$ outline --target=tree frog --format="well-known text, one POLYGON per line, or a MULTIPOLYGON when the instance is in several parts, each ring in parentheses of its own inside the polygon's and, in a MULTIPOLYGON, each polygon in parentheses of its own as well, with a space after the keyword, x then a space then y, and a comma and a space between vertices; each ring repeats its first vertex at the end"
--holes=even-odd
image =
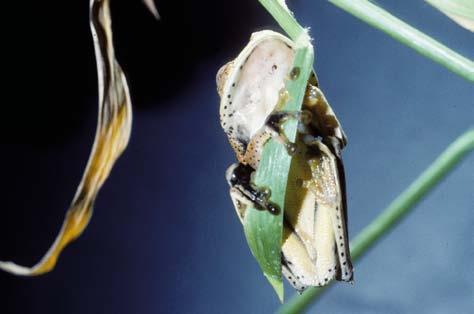
POLYGON ((247 210, 254 208, 276 214, 280 209, 269 201, 271 191, 256 186, 252 181, 253 176, 258 168, 263 145, 271 138, 281 143, 293 157, 285 204, 282 246, 282 273, 294 288, 301 292, 311 286, 324 286, 334 279, 351 282, 354 278, 348 242, 347 217, 344 171, 341 154, 347 140, 339 122, 319 87, 317 78, 314 72, 308 82, 302 109, 298 112, 289 112, 282 109, 288 99, 285 84, 295 70, 292 66, 295 53, 295 45, 292 40, 276 32, 266 30, 252 34, 250 41, 237 58, 223 66, 217 73, 217 89, 220 96, 220 122, 239 161, 227 169, 226 178, 230 188, 230 195, 239 218, 243 223, 247 210), (298 135, 295 143, 291 143, 286 137, 280 126, 289 119, 298 119, 298 135))

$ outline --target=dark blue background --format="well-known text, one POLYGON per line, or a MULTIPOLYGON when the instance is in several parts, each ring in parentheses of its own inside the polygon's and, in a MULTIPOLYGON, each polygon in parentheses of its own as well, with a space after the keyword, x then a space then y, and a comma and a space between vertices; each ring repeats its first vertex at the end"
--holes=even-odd
MULTIPOLYGON (((157 1, 163 21, 155 22, 139 1, 112 1, 117 55, 129 78, 135 110, 131 143, 98 197, 95 214, 85 234, 63 253, 54 272, 38 278, 18 278, 0 272, 1 313, 271 313, 279 306, 277 299, 250 253, 227 192, 223 171, 235 158, 219 125, 215 75, 221 64, 236 56, 254 30, 279 29, 256 1, 193 1, 176 3, 157 1)), ((316 68, 322 87, 350 139, 344 154, 348 192, 350 236, 354 237, 452 141, 474 123, 474 86, 325 1, 298 0, 288 3, 302 24, 310 27, 316 50, 316 68)), ((21 13, 21 22, 3 27, 2 36, 7 57, 2 58, 4 73, 2 133, 2 204, 0 226, 0 257, 30 265, 37 261, 54 239, 85 165, 94 134, 96 117, 96 80, 92 45, 89 37, 87 1, 75 1, 59 7, 48 3, 32 3, 3 11, 21 13)), ((336 284, 311 310, 320 313, 469 313, 474 307, 474 232, 474 157, 470 156, 418 206, 412 214, 356 264, 355 285, 336 284)), ((422 1, 379 1, 386 9, 469 58, 474 58, 474 35, 456 25, 422 1)), ((293 293, 287 286, 287 297, 293 293)))

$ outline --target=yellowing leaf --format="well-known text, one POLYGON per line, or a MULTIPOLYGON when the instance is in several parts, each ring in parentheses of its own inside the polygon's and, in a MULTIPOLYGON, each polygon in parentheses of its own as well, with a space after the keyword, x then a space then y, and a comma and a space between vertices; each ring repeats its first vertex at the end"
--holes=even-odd
POLYGON ((425 0, 430 4, 442 12, 454 21, 463 27, 474 33, 474 0, 425 0))
POLYGON ((92 151, 82 179, 77 189, 71 205, 66 214, 63 224, 55 241, 41 260, 35 265, 31 267, 21 266, 11 262, 0 262, 0 268, 13 274, 26 276, 39 275, 50 271, 55 267, 58 257, 63 249, 83 232, 91 218, 95 199, 99 191, 110 172, 116 160, 127 146, 130 134, 132 118, 131 104, 127 82, 123 72, 115 59, 112 41, 112 36, 109 0, 90 0, 90 24, 94 43, 97 65, 99 93, 98 122, 92 151))

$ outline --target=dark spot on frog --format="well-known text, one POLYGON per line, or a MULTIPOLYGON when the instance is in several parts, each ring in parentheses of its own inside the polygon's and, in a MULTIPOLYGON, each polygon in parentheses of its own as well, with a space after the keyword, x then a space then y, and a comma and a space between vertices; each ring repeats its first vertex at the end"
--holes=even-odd
POLYGON ((275 63, 272 67, 273 72, 274 71, 278 69, 276 68, 278 68, 276 64, 275 63))
POLYGON ((298 79, 298 78, 300 74, 300 69, 299 67, 295 67, 291 70, 289 75, 291 80, 294 80, 298 79))
POLYGON ((244 139, 239 136, 240 134, 238 130, 237 132, 238 134, 237 139, 237 143, 238 141, 240 148, 241 146, 242 151, 246 151, 247 150, 248 142, 244 139))

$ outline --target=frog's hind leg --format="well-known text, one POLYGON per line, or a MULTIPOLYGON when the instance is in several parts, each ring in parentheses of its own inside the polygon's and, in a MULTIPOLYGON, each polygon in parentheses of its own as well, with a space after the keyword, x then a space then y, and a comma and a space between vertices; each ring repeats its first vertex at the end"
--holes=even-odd
POLYGON ((316 281, 317 276, 315 272, 315 268, 311 258, 310 258, 304 245, 295 233, 285 224, 283 235, 284 240, 282 247, 282 254, 281 258, 282 266, 282 273, 291 285, 301 294, 307 287, 320 285, 316 281))
POLYGON ((323 142, 316 138, 308 139, 311 137, 305 136, 304 142, 311 148, 308 152, 308 161, 312 174, 312 179, 305 182, 305 187, 309 189, 316 197, 316 205, 317 213, 315 233, 314 237, 317 243, 318 238, 326 238, 324 243, 321 244, 324 250, 319 249, 318 258, 329 261, 336 260, 336 279, 344 281, 352 281, 353 275, 353 271, 349 249, 347 223, 347 211, 345 203, 344 177, 343 168, 339 166, 340 160, 323 142), (326 257, 322 257, 323 253, 326 257))

